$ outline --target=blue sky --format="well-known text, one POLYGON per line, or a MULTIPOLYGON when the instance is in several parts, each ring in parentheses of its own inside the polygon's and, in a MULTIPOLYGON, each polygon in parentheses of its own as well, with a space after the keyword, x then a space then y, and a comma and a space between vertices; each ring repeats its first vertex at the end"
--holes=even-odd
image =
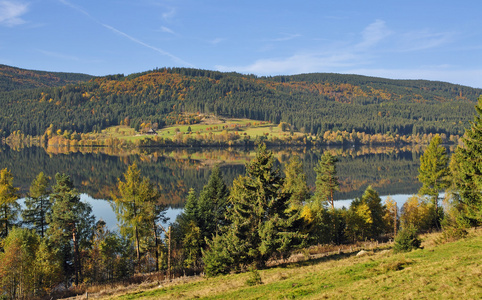
POLYGON ((28 69, 85 73, 93 75, 128 74, 149 70, 159 67, 188 67, 262 75, 284 75, 315 72, 328 72, 367 75, 398 79, 421 79, 438 80, 482 88, 482 1, 406 0, 391 1, 357 0, 278 1, 224 0, 96 0, 0 0, 0 63, 28 69))

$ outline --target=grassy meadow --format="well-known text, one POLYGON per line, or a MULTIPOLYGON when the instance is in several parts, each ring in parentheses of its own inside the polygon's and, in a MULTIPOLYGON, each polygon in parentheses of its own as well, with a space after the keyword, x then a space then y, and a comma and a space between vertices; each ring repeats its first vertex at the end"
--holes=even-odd
MULTIPOLYGON (((202 135, 207 134, 220 135, 229 132, 236 132, 240 135, 245 135, 253 139, 259 136, 264 136, 268 135, 280 138, 289 136, 290 132, 284 132, 276 125, 270 123, 247 119, 222 119, 212 116, 198 124, 186 125, 174 125, 156 130, 158 136, 164 138, 172 139, 179 133, 195 135, 200 134, 202 135)), ((108 127, 96 136, 100 139, 117 138, 122 140, 133 141, 152 136, 148 134, 137 132, 131 127, 124 125, 108 127)), ((303 135, 299 132, 294 132, 293 135, 303 135)))
POLYGON ((469 237, 458 241, 441 244, 437 244, 440 234, 436 233, 423 236, 423 248, 412 252, 395 254, 386 248, 370 250, 363 256, 356 256, 356 252, 342 253, 280 266, 258 271, 262 283, 252 286, 247 283, 253 276, 253 272, 226 275, 213 278, 196 277, 176 279, 172 282, 154 283, 123 288, 122 290, 100 291, 95 298, 100 297, 104 299, 482 299, 482 229, 470 232, 469 237))

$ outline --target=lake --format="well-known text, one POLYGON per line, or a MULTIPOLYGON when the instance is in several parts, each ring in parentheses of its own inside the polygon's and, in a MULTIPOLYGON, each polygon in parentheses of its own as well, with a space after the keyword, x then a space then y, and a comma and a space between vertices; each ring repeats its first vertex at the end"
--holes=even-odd
MULTIPOLYGON (((208 180, 212 166, 218 164, 228 187, 235 178, 245 173, 244 164, 255 156, 255 149, 196 149, 190 148, 168 149, 139 149, 127 151, 113 151, 105 148, 89 149, 85 152, 71 150, 47 153, 43 148, 26 148, 15 150, 4 145, 0 150, 0 168, 8 168, 14 176, 14 185, 20 188, 23 195, 27 194, 31 182, 41 171, 53 178, 57 172, 70 175, 83 200, 92 204, 97 219, 102 218, 111 228, 115 227, 116 220, 108 199, 117 192, 116 184, 131 163, 137 163, 142 175, 148 177, 161 191, 161 201, 170 207, 168 212, 172 222, 182 208, 189 189, 194 188, 198 193, 208 180)), ((329 151, 338 157, 337 169, 340 183, 340 191, 335 194, 336 207, 349 206, 350 199, 361 196, 369 184, 384 198, 389 195, 397 201, 399 207, 411 195, 417 192, 420 187, 417 179, 421 149, 408 147, 401 148, 391 147, 307 148, 281 148, 271 149, 281 167, 294 155, 299 156, 304 165, 308 185, 314 190, 315 174, 313 169, 324 151, 329 151)))

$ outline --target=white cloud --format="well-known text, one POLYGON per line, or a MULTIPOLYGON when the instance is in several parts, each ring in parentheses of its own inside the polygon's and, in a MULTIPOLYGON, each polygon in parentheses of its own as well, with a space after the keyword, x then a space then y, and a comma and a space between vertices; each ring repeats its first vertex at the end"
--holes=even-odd
POLYGON ((437 47, 452 41, 454 33, 450 32, 435 33, 427 30, 415 31, 397 35, 387 27, 384 21, 377 20, 361 31, 361 42, 355 43, 356 37, 351 40, 329 44, 324 43, 323 48, 318 51, 306 52, 299 51, 293 55, 286 57, 269 58, 259 59, 250 64, 235 66, 218 65, 215 68, 221 71, 233 71, 263 75, 296 74, 312 72, 332 72, 348 74, 356 74, 386 78, 401 79, 421 79, 441 81, 466 85, 477 88, 482 88, 482 69, 472 68, 474 69, 463 70, 456 66, 444 64, 389 69, 377 66, 377 54, 372 50, 377 50, 376 46, 387 37, 392 36, 394 40, 399 40, 391 48, 385 49, 384 53, 394 54, 401 51, 417 51, 437 47))
POLYGON ((283 34, 283 37, 271 39, 268 41, 275 42, 282 42, 291 40, 301 36, 301 34, 283 34))
POLYGON ((300 53, 287 58, 271 59, 261 59, 248 66, 231 67, 219 65, 215 68, 221 71, 237 71, 243 73, 252 73, 262 75, 293 74, 313 72, 321 72, 338 68, 352 67, 359 64, 359 57, 355 54, 346 52, 348 53, 327 53, 323 54, 309 53, 300 53))
POLYGON ((225 40, 222 38, 216 38, 210 41, 209 42, 214 45, 216 45, 222 42, 223 41, 225 40))
POLYGON ((377 20, 371 24, 364 29, 362 33, 362 41, 357 46, 357 48, 363 48, 361 49, 369 48, 375 46, 379 42, 392 34, 392 31, 388 29, 384 21, 380 20, 377 20))
MULTIPOLYGON (((367 51, 392 33, 386 26, 384 21, 377 20, 366 27, 361 33, 362 41, 357 44, 353 41, 346 43, 334 43, 331 45, 324 45, 322 50, 307 52, 301 51, 289 57, 281 58, 272 58, 260 59, 246 66, 225 66, 219 65, 215 67, 221 71, 238 71, 244 73, 252 73, 261 75, 294 74, 312 72, 339 72, 344 69, 368 64, 371 58, 367 51)), ((277 40, 281 41, 295 38, 301 35, 293 34, 277 40)))
POLYGON ((165 27, 166 26, 161 26, 161 29, 159 29, 163 32, 171 34, 175 34, 174 31, 169 28, 165 27))
POLYGON ((176 9, 172 7, 170 7, 166 12, 162 13, 162 18, 166 21, 171 21, 174 17, 176 14, 176 9))
POLYGON ((28 12, 28 4, 21 3, 16 1, 0 1, 0 25, 4 25, 10 27, 20 25, 25 23, 21 16, 28 12))
POLYGON ((408 32, 402 35, 400 42, 400 49, 403 51, 416 51, 428 49, 437 47, 450 42, 455 34, 452 32, 439 32, 435 33, 428 30, 423 30, 417 31, 408 32))

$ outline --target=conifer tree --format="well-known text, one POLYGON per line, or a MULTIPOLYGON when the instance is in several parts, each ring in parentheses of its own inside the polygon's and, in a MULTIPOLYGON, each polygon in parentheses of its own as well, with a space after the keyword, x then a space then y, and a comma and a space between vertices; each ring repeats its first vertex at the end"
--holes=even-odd
POLYGON ((20 208, 19 204, 17 202, 18 196, 19 198, 18 191, 20 189, 13 187, 13 176, 9 170, 5 169, 0 170, 0 238, 4 238, 8 236, 9 231, 16 223, 17 218, 20 208))
POLYGON ((466 129, 465 134, 462 139, 463 145, 458 147, 452 157, 451 168, 454 188, 460 197, 456 197, 460 204, 460 208, 467 219, 474 225, 482 223, 482 133, 482 96, 478 98, 478 103, 475 107, 476 111, 476 115, 470 129, 466 129))
POLYGON ((53 187, 53 191, 51 195, 52 206, 51 211, 47 220, 49 227, 47 233, 51 246, 58 248, 63 258, 64 267, 64 274, 68 275, 73 274, 76 286, 81 280, 81 264, 80 253, 81 249, 87 247, 90 240, 95 217, 92 214, 92 207, 87 203, 81 201, 79 192, 75 189, 72 181, 68 175, 58 173, 55 175, 56 183, 53 187))
POLYGON ((159 219, 164 218, 165 206, 158 204, 157 202, 159 198, 157 189, 150 183, 149 178, 145 177, 141 178, 140 170, 138 169, 136 164, 132 164, 124 174, 125 182, 118 178, 118 189, 120 197, 114 196, 114 205, 121 233, 127 236, 131 236, 134 240, 136 251, 137 264, 140 264, 141 252, 141 243, 144 243, 143 247, 148 247, 148 242, 147 240, 154 227, 154 237, 157 242, 157 228, 156 223, 159 219))
POLYGON ((338 162, 338 159, 330 154, 328 151, 325 151, 319 161, 318 165, 314 169, 316 173, 316 186, 315 199, 323 204, 326 201, 330 203, 333 210, 334 210, 334 192, 339 190, 339 185, 336 168, 336 162, 338 162))
POLYGON ((199 217, 199 204, 198 197, 195 190, 191 188, 188 193, 187 199, 182 213, 180 216, 184 220, 186 224, 192 221, 196 222, 196 224, 197 224, 199 217))
POLYGON ((446 149, 441 145, 442 139, 437 133, 432 139, 428 147, 420 158, 420 164, 418 180, 423 184, 419 191, 419 195, 426 195, 430 197, 435 207, 435 210, 438 211, 438 197, 441 192, 450 185, 448 178, 449 173, 448 164, 448 158, 446 149))
POLYGON ((196 266, 198 258, 201 256, 201 250, 207 247, 207 241, 213 238, 227 223, 226 216, 226 212, 228 205, 228 198, 229 192, 227 187, 223 180, 218 166, 215 166, 212 171, 208 183, 206 184, 198 197, 194 189, 190 189, 184 209, 183 213, 179 215, 176 221, 176 226, 180 231, 185 259, 183 264, 187 267, 196 266))
POLYGON ((228 205, 228 201, 229 191, 224 181, 218 166, 215 166, 212 170, 208 183, 203 188, 199 196, 198 207, 198 226, 200 227, 203 237, 210 239, 214 235, 218 233, 219 229, 227 224, 226 216, 226 212, 228 205))
POLYGON ((300 208, 303 204, 309 197, 310 193, 306 180, 306 175, 303 170, 303 165, 298 156, 292 156, 286 166, 285 171, 285 180, 283 190, 285 192, 291 194, 290 203, 293 207, 300 208))
POLYGON ((51 203, 49 197, 50 192, 48 188, 49 182, 49 178, 42 173, 44 172, 40 172, 37 177, 33 181, 30 187, 30 191, 29 195, 25 198, 25 204, 26 208, 22 211, 22 215, 24 223, 31 225, 35 228, 38 234, 43 238, 47 228, 47 224, 46 220, 47 216, 50 211, 51 207, 51 203))
POLYGON ((241 176, 234 180, 232 189, 229 198, 231 207, 229 209, 229 221, 233 223, 229 225, 229 231, 225 235, 228 244, 237 247, 229 247, 237 252, 232 252, 234 264, 245 266, 255 262, 257 267, 263 267, 267 260, 274 255, 278 256, 288 253, 295 245, 300 243, 301 236, 299 226, 300 217, 297 211, 289 210, 289 200, 291 195, 283 192, 283 180, 279 168, 274 165, 275 160, 272 152, 267 150, 266 145, 260 145, 255 158, 246 167, 246 176, 241 176))

